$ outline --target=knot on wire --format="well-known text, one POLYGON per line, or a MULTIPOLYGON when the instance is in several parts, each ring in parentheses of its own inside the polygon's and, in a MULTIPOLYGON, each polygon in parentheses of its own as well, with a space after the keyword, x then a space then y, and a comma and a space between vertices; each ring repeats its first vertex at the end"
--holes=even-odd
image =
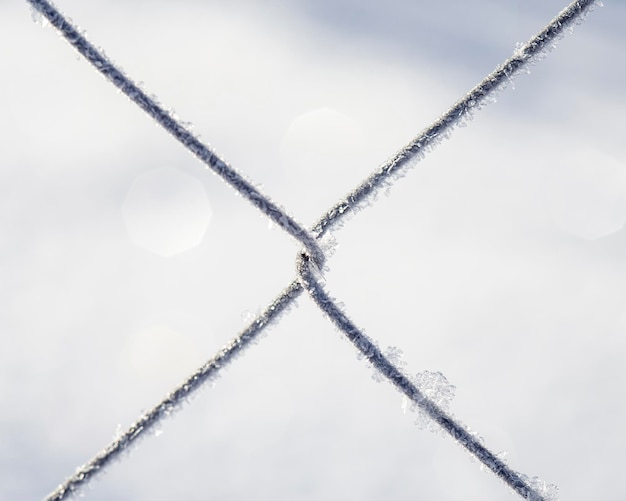
MULTIPOLYGON (((306 260, 306 262, 313 266, 317 272, 321 274, 322 271, 326 262, 326 256, 323 249, 319 244, 319 241, 309 232, 301 229, 295 236, 306 248, 298 253, 298 263, 301 260, 306 260)), ((296 269, 300 269, 298 265, 296 269)))
POLYGON ((326 296, 325 292, 321 283, 324 279, 322 275, 322 269, 311 255, 305 250, 301 250, 298 254, 296 260, 296 267, 297 279, 302 287, 313 300, 318 307, 328 315, 329 313, 324 306, 333 300, 326 296))

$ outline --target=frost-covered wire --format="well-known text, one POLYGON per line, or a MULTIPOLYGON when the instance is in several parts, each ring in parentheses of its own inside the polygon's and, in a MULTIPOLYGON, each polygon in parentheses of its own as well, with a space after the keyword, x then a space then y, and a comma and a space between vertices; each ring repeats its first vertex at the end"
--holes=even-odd
POLYGON ((540 32, 523 45, 517 48, 512 56, 498 67, 409 143, 367 178, 355 189, 333 207, 314 225, 312 232, 318 239, 345 216, 364 203, 382 187, 387 185, 422 158, 426 152, 434 147, 452 132, 455 127, 472 117, 474 111, 482 107, 490 101, 497 90, 508 83, 516 74, 545 51, 553 46, 564 30, 581 21, 590 8, 599 2, 595 0, 576 0, 563 10, 540 32))
POLYGON ((127 431, 122 434, 84 465, 46 497, 44 501, 64 501, 87 485, 94 477, 128 450, 135 443, 156 427, 161 420, 178 410, 185 401, 197 390, 207 382, 215 378, 222 367, 226 366, 250 344, 270 323, 274 322, 303 291, 299 281, 294 281, 244 330, 227 344, 211 359, 198 369, 173 391, 166 396, 161 402, 134 422, 127 431))
POLYGON ((198 158, 273 221, 302 243, 313 258, 318 266, 323 266, 324 254, 313 236, 282 209, 275 204, 194 135, 167 111, 141 89, 81 34, 77 28, 62 15, 58 9, 46 0, 26 0, 38 11, 57 29, 68 42, 102 74, 198 158))
POLYGON ((143 415, 124 433, 76 472, 47 497, 45 501, 62 501, 67 499, 122 454, 164 418, 179 408, 191 394, 214 377, 290 305, 303 291, 303 284, 316 303, 350 339, 378 370, 446 431, 517 492, 528 500, 539 501, 546 500, 527 481, 481 444, 462 426, 426 398, 412 382, 388 360, 368 338, 359 331, 323 290, 311 272, 311 265, 321 266, 324 255, 317 242, 326 232, 388 182, 399 175, 434 146, 457 125, 486 103, 494 92, 508 82, 512 76, 540 54, 562 34, 563 30, 581 19, 598 0, 578 0, 568 6, 536 36, 515 51, 514 55, 499 67, 411 142, 371 175, 343 200, 327 211, 309 233, 269 200, 140 89, 93 46, 47 0, 27 0, 87 59, 107 78, 167 130, 188 149, 274 221, 305 245, 312 261, 304 254, 299 257, 299 278, 293 282, 248 327, 151 410, 143 415))
POLYGON ((445 412, 423 394, 420 390, 407 376, 388 360, 381 351, 346 315, 326 292, 311 270, 309 258, 305 254, 301 254, 297 261, 297 270, 302 285, 314 302, 346 336, 372 365, 381 374, 413 402, 430 418, 502 480, 525 499, 535 501, 548 501, 538 492, 518 473, 513 470, 500 458, 488 449, 462 425, 445 412))

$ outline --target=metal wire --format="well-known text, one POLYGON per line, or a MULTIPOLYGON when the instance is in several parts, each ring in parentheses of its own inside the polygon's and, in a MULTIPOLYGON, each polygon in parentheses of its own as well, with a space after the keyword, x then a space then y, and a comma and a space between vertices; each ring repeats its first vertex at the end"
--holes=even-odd
POLYGON ((141 89, 92 44, 47 0, 27 0, 38 11, 58 30, 69 43, 103 75, 181 143, 188 150, 273 221, 304 245, 318 266, 323 266, 324 254, 312 235, 283 210, 275 204, 194 135, 151 97, 141 89))
POLYGON ((317 240, 376 192, 418 161, 458 125, 472 116, 473 112, 488 103, 493 93, 504 85, 527 64, 539 56, 561 36, 566 28, 581 20, 598 0, 579 0, 573 2, 527 43, 516 50, 514 54, 393 157, 371 175, 343 200, 339 202, 323 215, 310 232, 304 229, 221 159, 138 87, 77 31, 50 2, 43 0, 26 0, 36 9, 97 69, 188 149, 264 213, 305 246, 307 253, 300 254, 297 261, 297 277, 251 324, 151 410, 144 414, 125 432, 46 497, 46 501, 61 501, 69 498, 166 416, 177 410, 185 400, 226 366, 293 302, 306 290, 314 302, 337 325, 380 372, 436 422, 523 498, 535 501, 547 500, 531 484, 524 475, 518 474, 474 438, 469 432, 424 396, 420 389, 383 355, 373 342, 358 329, 324 291, 312 272, 311 265, 319 269, 326 260, 317 240))
POLYGON ((544 29, 515 51, 513 55, 499 66, 423 131, 360 184, 359 186, 327 212, 313 227, 312 232, 318 238, 322 236, 349 212, 351 212, 392 180, 417 162, 430 150, 450 134, 455 127, 472 118, 474 112, 490 102, 498 89, 504 86, 521 70, 550 48, 563 33, 574 24, 580 22, 598 0, 580 0, 573 2, 556 16, 544 29))
POLYGON ((136 421, 122 434, 87 463, 76 470, 74 474, 44 499, 48 501, 60 501, 68 499, 72 494, 90 482, 94 476, 117 459, 135 443, 149 432, 165 417, 180 409, 182 403, 186 401, 191 394, 202 387, 206 383, 216 376, 220 369, 229 363, 262 332, 267 325, 274 320, 301 294, 303 290, 299 282, 295 281, 272 302, 248 327, 226 345, 217 354, 198 369, 173 391, 166 396, 159 404, 144 414, 136 421))
POLYGON ((420 408, 423 412, 502 480, 525 499, 536 501, 546 501, 546 499, 524 480, 521 475, 514 471, 500 458, 480 443, 478 439, 469 432, 467 428, 455 420, 424 395, 416 385, 401 371, 385 357, 381 351, 348 317, 337 305, 335 301, 326 292, 311 270, 309 257, 302 253, 297 260, 297 269, 302 285, 315 303, 348 338, 373 366, 381 374, 420 408))

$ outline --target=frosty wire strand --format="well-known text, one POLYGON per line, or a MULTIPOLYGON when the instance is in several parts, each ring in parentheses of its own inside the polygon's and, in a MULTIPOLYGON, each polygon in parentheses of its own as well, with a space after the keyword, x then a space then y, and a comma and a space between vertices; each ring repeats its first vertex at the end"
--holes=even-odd
POLYGON ((103 75, 193 154, 274 222, 303 244, 318 266, 322 267, 325 260, 323 252, 313 236, 290 216, 263 194, 194 135, 167 111, 141 89, 99 50, 85 38, 73 24, 64 17, 56 7, 46 0, 26 0, 49 21, 77 51, 86 59, 103 75))
MULTIPOLYGON (((38 11, 84 56, 102 73, 172 134, 186 147, 277 223, 303 243, 311 255, 312 263, 305 254, 299 261, 308 260, 307 271, 313 262, 318 267, 324 260, 323 253, 315 240, 322 238, 327 231, 366 200, 382 186, 391 181, 428 152, 463 120, 471 117, 473 111, 485 105, 493 93, 560 36, 566 28, 581 20, 594 4, 599 4, 598 0, 581 0, 573 2, 549 23, 541 32, 515 51, 514 55, 500 66, 411 142, 365 180, 349 195, 326 212, 311 230, 313 237, 260 193, 136 86, 98 51, 46 0, 27 0, 38 11)), ((201 387, 227 365, 293 302, 303 291, 299 277, 281 294, 250 325, 150 411, 141 416, 128 430, 84 465, 47 497, 45 501, 63 501, 89 482, 95 475, 117 458, 157 423, 177 409, 193 392, 201 387)), ((439 424, 521 495, 531 500, 540 501, 544 500, 519 475, 510 469, 498 458, 477 442, 464 439, 471 437, 466 430, 447 420, 442 412, 439 424)), ((368 339, 363 348, 382 366, 374 366, 394 382, 401 373, 383 356, 371 351, 374 346, 368 339)), ((334 321, 351 322, 332 302, 326 301, 324 312, 328 315, 327 308, 334 311, 334 321)), ((425 408, 431 408, 421 395, 425 408)), ((419 399, 417 394, 407 386, 414 397, 419 399)))
POLYGON ((525 481, 520 474, 511 469, 502 459, 488 449, 462 425, 458 423, 450 416, 424 395, 410 379, 392 363, 388 359, 374 343, 359 329, 337 305, 335 301, 325 292, 323 287, 316 279, 311 270, 309 258, 305 254, 301 254, 297 261, 297 270, 302 285, 313 301, 346 336, 365 358, 371 363, 373 367, 421 409, 432 420, 516 492, 525 499, 535 501, 548 501, 525 481))
POLYGON ((367 178, 354 190, 329 210, 314 226, 312 231, 316 238, 320 238, 349 213, 361 205, 380 189, 420 160, 424 154, 434 147, 461 123, 472 117, 473 112, 489 103, 494 93, 509 82, 520 71, 552 45, 563 34, 565 30, 580 21, 595 4, 599 4, 598 0, 576 0, 564 9, 541 31, 526 43, 516 49, 513 55, 488 75, 462 98, 452 105, 449 109, 367 178))
POLYGON ((255 320, 211 359, 189 376, 185 381, 169 394, 158 404, 139 418, 122 434, 84 465, 78 468, 72 476, 67 479, 45 498, 45 501, 64 501, 84 487, 99 473, 129 450, 132 445, 145 436, 147 432, 154 430, 156 426, 162 419, 171 415, 180 408, 182 403, 188 400, 196 390, 200 389, 205 383, 215 378, 222 367, 228 364, 242 352, 270 323, 274 322, 303 291, 299 282, 294 281, 255 320))

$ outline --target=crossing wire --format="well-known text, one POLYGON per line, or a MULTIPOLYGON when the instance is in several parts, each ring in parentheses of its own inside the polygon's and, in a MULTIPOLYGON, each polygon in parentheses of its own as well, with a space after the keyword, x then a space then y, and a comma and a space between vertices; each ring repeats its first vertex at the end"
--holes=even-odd
POLYGON ((355 190, 325 213, 309 232, 253 186, 151 98, 99 51, 47 0, 26 0, 38 11, 100 72, 196 156, 277 224, 304 245, 306 252, 299 254, 297 261, 297 278, 245 329, 152 409, 143 415, 127 430, 46 497, 46 501, 61 501, 67 499, 90 481, 161 420, 180 408, 183 402, 227 365, 293 302, 306 290, 316 304, 355 345, 377 370, 417 405, 434 421, 523 498, 535 501, 548 501, 523 475, 516 472, 479 442, 464 426, 458 423, 424 395, 416 385, 384 356, 372 341, 360 331, 327 294, 315 276, 325 262, 325 256, 317 241, 382 187, 389 184, 403 172, 414 165, 458 125, 471 118, 474 112, 492 100, 493 93, 508 83, 512 77, 528 64, 544 54, 567 29, 584 18, 594 5, 600 4, 597 0, 576 0, 564 9, 540 32, 516 50, 512 56, 500 65, 428 127, 359 185, 355 190))

